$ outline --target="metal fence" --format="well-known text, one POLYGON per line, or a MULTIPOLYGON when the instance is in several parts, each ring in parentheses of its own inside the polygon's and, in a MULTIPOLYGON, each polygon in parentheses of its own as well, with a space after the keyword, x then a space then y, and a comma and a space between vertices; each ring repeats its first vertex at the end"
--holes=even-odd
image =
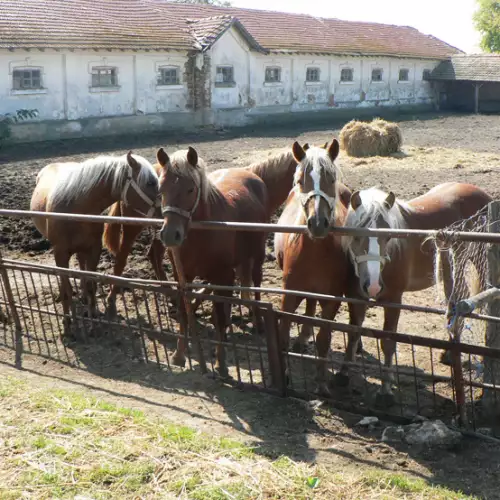
MULTIPOLYGON (((500 349, 467 344, 406 333, 397 333, 282 312, 274 305, 278 296, 289 293, 316 299, 365 303, 373 307, 396 307, 407 311, 445 316, 446 310, 406 304, 378 304, 357 299, 325 296, 275 288, 258 288, 224 287, 195 283, 180 287, 178 283, 134 279, 60 268, 35 262, 0 258, 1 285, 0 290, 0 343, 14 351, 17 366, 21 367, 24 352, 80 367, 88 367, 94 350, 118 349, 128 358, 155 365, 174 374, 182 372, 171 362, 177 340, 183 336, 186 341, 186 369, 199 373, 214 368, 214 350, 218 345, 211 317, 213 302, 221 301, 231 307, 231 328, 224 342, 230 377, 226 381, 242 388, 249 388, 311 399, 318 397, 315 391, 315 374, 318 357, 315 340, 318 328, 327 324, 334 332, 331 350, 326 361, 332 374, 342 365, 347 335, 355 331, 362 335, 363 349, 351 367, 351 383, 349 388, 333 387, 328 399, 337 407, 365 414, 373 413, 398 420, 408 420, 419 414, 451 422, 462 414, 462 425, 477 428, 483 421, 482 393, 489 392, 495 414, 500 412, 500 387, 491 376, 485 382, 484 367, 500 361, 500 349), (75 292, 79 290, 82 277, 95 282, 98 288, 98 314, 93 318, 79 300, 75 299, 72 306, 73 331, 78 338, 72 340, 64 339, 62 306, 57 300, 61 275, 70 277, 75 292), (285 316, 292 320, 292 332, 297 332, 304 324, 312 327, 314 334, 305 353, 279 352, 278 323, 285 316), (394 374, 395 404, 390 408, 378 408, 375 398, 382 376, 388 369, 394 374), (189 328, 183 327, 172 310, 185 299, 202 301, 189 328), (393 366, 389 369, 382 366, 380 341, 385 338, 395 340, 399 346, 393 366), (117 316, 108 318, 105 304, 106 288, 112 283, 125 288, 118 296, 117 316), (452 367, 439 363, 441 351, 450 351, 460 357, 463 368, 458 374, 452 367), (265 321, 265 335, 254 333, 251 310, 259 307, 265 321), (264 298, 262 302, 242 300, 237 295, 241 290, 262 291, 264 298), (217 290, 230 288, 237 296, 228 298, 198 292, 203 288, 217 290)), ((198 223, 197 227, 268 231, 301 232, 306 228, 222 223, 198 223)), ((56 214, 58 218, 144 224, 144 219, 118 218, 56 214)), ((500 242, 499 234, 471 233, 456 234, 452 236, 469 241, 500 242)), ((390 231, 397 237, 438 235, 435 231, 390 231)), ((0 210, 0 216, 28 217, 39 214, 31 212, 0 210)), ((500 318, 469 313, 476 320, 500 323, 500 318)), ((371 235, 388 231, 363 229, 355 232, 371 235)), ((158 220, 147 220, 152 224, 160 224, 158 220)), ((353 230, 335 229, 341 233, 353 230)))

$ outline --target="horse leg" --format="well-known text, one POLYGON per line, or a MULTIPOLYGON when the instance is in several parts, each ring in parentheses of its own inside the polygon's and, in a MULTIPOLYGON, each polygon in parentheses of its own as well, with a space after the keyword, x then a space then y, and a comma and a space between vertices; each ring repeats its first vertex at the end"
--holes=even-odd
MULTIPOLYGON (((225 348, 222 344, 227 338, 226 332, 229 325, 230 325, 231 307, 230 305, 223 302, 214 302, 214 312, 215 326, 217 334, 218 343, 216 347, 216 362, 214 368, 222 378, 227 378, 229 375, 226 360, 226 353, 225 348)), ((235 276, 235 271, 231 268, 226 270, 225 275, 221 279, 221 276, 217 279, 216 284, 230 286, 234 284, 235 276)), ((232 291, 220 291, 216 294, 222 297, 232 297, 232 291)))
MULTIPOLYGON (((265 258, 265 251, 263 251, 258 258, 253 259, 252 275, 252 279, 254 287, 259 288, 261 287, 263 275, 263 266, 265 258)), ((258 307, 254 307, 253 310, 255 328, 257 333, 261 335, 265 333, 264 322, 262 316, 261 311, 258 307)), ((255 292, 255 301, 261 301, 261 292, 255 292)))
MULTIPOLYGON (((61 283, 60 290, 60 295, 63 307, 63 313, 64 317, 63 322, 64 335, 70 335, 71 318, 70 313, 72 297, 72 288, 68 276, 60 276, 61 283)), ((54 248, 54 255, 56 266, 63 268, 69 268, 69 262, 72 255, 66 249, 54 248)))
MULTIPOLYGON (((282 353, 285 353, 284 360, 285 358, 285 373, 288 382, 288 374, 289 370, 288 363, 288 356, 286 355, 289 349, 291 320, 287 317, 281 317, 279 324, 279 347, 282 353)), ((294 313, 301 302, 301 298, 296 296, 288 295, 284 295, 282 299, 281 309, 283 312, 294 313)))
MULTIPOLYGON (((88 250, 87 255, 86 261, 87 271, 92 272, 96 272, 99 262, 101 254, 102 248, 101 237, 96 239, 95 244, 88 250)), ((97 302, 96 298, 97 286, 97 282, 90 278, 87 282, 88 304, 91 317, 97 317, 97 302)))
MULTIPOLYGON (((318 385, 317 392, 324 396, 330 396, 331 394, 328 385, 328 363, 327 359, 331 344, 332 327, 324 325, 320 327, 316 340, 316 345, 318 358, 317 371, 317 381, 318 385)), ((340 302, 325 301, 321 301, 321 318, 327 320, 333 320, 338 311, 340 306, 340 302)))
MULTIPOLYGON (((359 347, 361 343, 361 334, 352 332, 348 334, 348 341, 344 357, 344 361, 339 372, 334 376, 334 384, 340 387, 347 387, 350 381, 349 374, 349 364, 355 362, 356 354, 359 350, 359 347)), ((349 303, 348 305, 350 320, 349 325, 361 327, 364 321, 367 307, 363 305, 349 303)))
MULTIPOLYGON (((392 371, 386 371, 382 377, 382 384, 376 396, 376 402, 377 406, 388 407, 393 406, 395 402, 395 398, 392 389, 394 378, 392 371)), ((385 338, 380 341, 384 358, 384 367, 391 370, 392 366, 393 357, 396 351, 397 343, 393 340, 385 338)), ((397 328, 400 315, 400 309, 394 309, 384 308, 384 316, 385 316, 383 330, 391 332, 397 332, 397 328)), ((393 299, 393 302, 401 303, 400 297, 397 301, 393 299)))
MULTIPOLYGON (((314 335, 314 329, 312 325, 307 324, 303 323, 300 328, 299 338, 295 341, 292 347, 292 351, 296 353, 305 353, 307 349, 307 343, 308 339, 314 335)), ((310 317, 314 317, 316 309, 317 301, 316 299, 306 299, 306 306, 305 315, 310 317)))
POLYGON ((182 296, 179 302, 179 306, 177 311, 178 319, 180 324, 181 332, 181 336, 177 338, 177 343, 176 350, 173 355, 171 361, 174 366, 184 367, 186 363, 185 350, 185 338, 186 334, 189 330, 187 312, 182 296))
MULTIPOLYGON (((113 271, 113 275, 117 276, 121 276, 125 268, 129 254, 137 237, 143 228, 139 226, 128 226, 123 226, 122 235, 118 251, 115 257, 115 261, 113 271)), ((112 318, 116 316, 117 312, 116 305, 116 296, 120 288, 118 285, 112 283, 106 300, 108 316, 112 318)))
MULTIPOLYGON (((243 287, 252 287, 252 272, 253 259, 250 259, 237 267, 236 272, 237 277, 239 278, 240 284, 243 287)), ((241 299, 246 300, 252 300, 250 292, 246 291, 241 291, 241 299)))

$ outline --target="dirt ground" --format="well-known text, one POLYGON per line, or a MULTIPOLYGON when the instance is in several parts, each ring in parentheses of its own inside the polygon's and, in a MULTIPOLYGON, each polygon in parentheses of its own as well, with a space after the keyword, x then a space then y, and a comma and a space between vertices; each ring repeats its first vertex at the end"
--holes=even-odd
MULTIPOLYGON (((463 449, 455 452, 431 452, 380 445, 380 431, 366 432, 353 427, 360 417, 329 410, 316 410, 307 403, 241 392, 184 372, 179 376, 169 375, 126 358, 117 347, 113 352, 95 352, 91 369, 75 370, 62 364, 30 356, 25 357, 25 376, 37 384, 81 386, 120 400, 122 404, 150 409, 187 424, 198 426, 209 432, 236 433, 258 442, 265 452, 285 453, 297 459, 326 461, 336 471, 348 467, 374 467, 405 471, 451 488, 487 498, 500 498, 498 491, 500 450, 494 445, 467 440, 463 449)), ((423 193, 439 183, 453 180, 478 184, 495 197, 500 197, 500 153, 498 146, 500 135, 500 117, 488 116, 425 115, 400 122, 405 142, 402 154, 393 158, 352 159, 341 156, 340 161, 346 185, 354 189, 376 186, 394 191, 399 198, 410 199, 423 193)), ((74 141, 17 146, 0 150, 0 208, 27 209, 38 171, 51 161, 79 161, 103 152, 121 154, 130 149, 152 161, 160 144, 170 152, 193 144, 211 169, 246 165, 291 145, 295 139, 319 145, 337 135, 341 127, 332 129, 300 123, 294 126, 275 129, 206 130, 189 136, 173 135, 74 141)), ((30 220, 1 219, 0 224, 0 240, 4 255, 15 258, 51 262, 50 245, 36 232, 30 220)), ((399 331, 446 339, 442 318, 403 312, 399 331)), ((147 234, 141 237, 129 262, 127 274, 136 277, 154 277, 144 255, 147 234)), ((436 290, 405 295, 405 303, 436 306, 436 290)), ((265 266, 265 286, 277 287, 281 285, 281 275, 271 256, 265 266)), ((0 351, 1 361, 0 372, 10 373, 12 360, 11 350, 0 351)), ((377 311, 370 311, 366 325, 381 327, 382 315, 377 311)), ((481 343, 483 329, 475 323, 471 330, 472 340, 481 343)), ((417 351, 417 364, 428 365, 428 351, 417 351)), ((100 267, 102 271, 110 271, 111 258, 104 252, 100 267)), ((411 352, 402 348, 402 362, 411 357, 411 352)), ((334 340, 332 348, 343 349, 341 340, 334 340)), ((449 369, 441 365, 438 374, 449 374, 449 369)), ((347 319, 343 308, 339 321, 347 319)), ((267 252, 272 256, 272 245, 267 252)))

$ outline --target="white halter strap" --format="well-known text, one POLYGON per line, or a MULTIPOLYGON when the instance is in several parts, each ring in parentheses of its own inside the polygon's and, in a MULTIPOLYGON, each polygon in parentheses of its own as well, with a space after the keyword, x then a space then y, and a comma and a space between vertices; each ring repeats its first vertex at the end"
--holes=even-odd
POLYGON ((390 256, 384 256, 372 254, 355 255, 351 248, 349 252, 351 259, 354 266, 355 273, 359 278, 359 264, 365 262, 375 261, 376 262, 380 262, 382 266, 383 266, 391 261, 390 256))
POLYGON ((201 181, 200 184, 197 188, 197 196, 194 204, 190 211, 185 210, 175 206, 168 205, 162 208, 161 212, 163 217, 168 213, 175 213, 185 218, 189 221, 191 220, 199 204, 201 197, 201 181))
POLYGON ((131 186, 138 196, 150 206, 149 210, 147 212, 143 212, 137 208, 133 208, 134 211, 147 218, 150 218, 154 213, 156 209, 159 205, 159 200, 157 199, 154 200, 147 196, 133 178, 133 173, 132 168, 128 164, 128 173, 126 181, 122 190, 121 199, 125 206, 129 205, 127 198, 128 191, 131 186))
POLYGON ((297 184, 294 189, 301 203, 303 208, 305 209, 309 200, 315 197, 319 197, 325 200, 329 207, 333 214, 335 206, 335 198, 328 195, 322 190, 318 189, 312 190, 306 193, 302 193, 297 184))

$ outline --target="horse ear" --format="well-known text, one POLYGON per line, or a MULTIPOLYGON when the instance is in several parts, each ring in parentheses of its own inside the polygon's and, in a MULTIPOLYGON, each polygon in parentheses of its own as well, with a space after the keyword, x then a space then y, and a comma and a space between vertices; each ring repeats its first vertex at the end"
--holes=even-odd
POLYGON ((165 167, 170 163, 170 159, 168 155, 164 149, 160 148, 157 152, 157 160, 159 164, 163 167, 165 167))
POLYGON ((130 150, 127 154, 127 161, 128 165, 133 169, 131 170, 137 171, 141 168, 139 164, 133 156, 131 151, 130 150))
POLYGON ((352 193, 350 201, 352 208, 355 210, 361 206, 362 202, 361 198, 360 193, 359 191, 354 191, 356 192, 352 193))
POLYGON ((303 161, 306 156, 305 150, 303 149, 297 141, 295 141, 292 147, 292 151, 295 159, 297 163, 301 163, 303 161))
POLYGON ((333 139, 332 143, 330 145, 327 150, 329 156, 332 161, 336 161, 335 160, 338 156, 340 148, 339 143, 337 139, 333 139))
POLYGON ((395 194, 391 191, 388 195, 385 201, 384 202, 384 206, 389 210, 393 207, 396 200, 395 194))
POLYGON ((310 147, 309 143, 305 143, 302 147, 303 150, 306 151, 310 148, 310 147))
POLYGON ((191 166, 196 167, 198 166, 198 155, 196 150, 190 146, 187 153, 187 158, 188 162, 191 166))

